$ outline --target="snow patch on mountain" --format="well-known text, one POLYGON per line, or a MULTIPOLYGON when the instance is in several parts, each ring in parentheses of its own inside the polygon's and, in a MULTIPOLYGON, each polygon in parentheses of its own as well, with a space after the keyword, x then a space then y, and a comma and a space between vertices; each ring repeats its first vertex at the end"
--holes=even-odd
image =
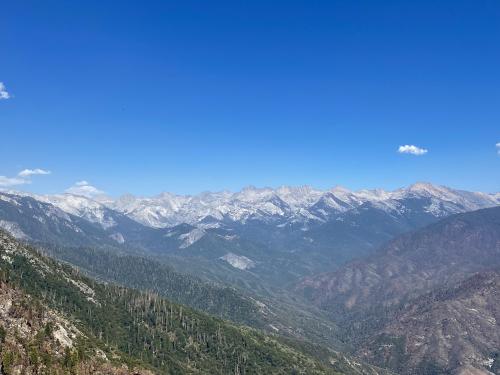
POLYGON ((4 220, 0 220, 0 227, 9 233, 14 237, 17 239, 22 240, 28 240, 29 236, 24 233, 21 229, 18 223, 4 220))
POLYGON ((279 218, 281 225, 284 221, 292 223, 305 223, 309 221, 326 221, 332 216, 355 209, 367 203, 379 209, 396 214, 401 214, 405 209, 403 201, 408 199, 421 198, 431 199, 426 211, 438 217, 451 213, 460 212, 489 207, 500 204, 500 195, 466 192, 426 183, 417 183, 409 187, 392 191, 386 191, 381 189, 352 191, 342 187, 337 187, 325 191, 314 189, 308 186, 296 187, 283 186, 276 189, 247 187, 238 192, 233 193, 225 191, 212 193, 208 192, 192 196, 182 196, 164 192, 157 197, 147 198, 134 197, 129 195, 107 204, 111 207, 146 225, 154 227, 171 227, 182 223, 186 223, 207 229, 218 227, 224 219, 245 223, 249 220, 258 220, 271 223, 279 218))
POLYGON ((67 194, 34 196, 36 199, 53 205, 65 212, 85 219, 93 223, 97 223, 104 229, 108 229, 117 225, 111 214, 110 210, 105 205, 87 197, 65 193, 67 194))
POLYGON ((0 200, 2 200, 11 204, 18 206, 20 206, 20 203, 18 202, 9 195, 3 194, 0 193, 0 200))
MULTIPOLYGON (((246 224, 249 220, 262 222, 284 228, 288 225, 297 225, 306 227, 313 222, 319 223, 337 219, 347 212, 355 213, 367 206, 382 210, 392 215, 401 215, 412 209, 409 203, 416 199, 426 203, 424 211, 436 217, 500 205, 500 193, 492 194, 463 191, 420 182, 408 187, 390 191, 379 189, 354 191, 338 186, 328 190, 319 190, 308 186, 294 187, 282 186, 276 189, 247 187, 238 192, 206 192, 196 195, 180 195, 169 193, 162 193, 154 197, 136 197, 132 195, 126 195, 116 199, 105 197, 91 198, 69 194, 39 196, 27 193, 15 193, 21 195, 28 195, 38 200, 52 204, 55 209, 46 214, 59 216, 72 214, 109 229, 117 225, 116 220, 117 216, 122 214, 142 224, 156 228, 170 228, 182 224, 189 224, 201 230, 221 228, 226 220, 246 224)), ((0 194, 0 200, 15 202, 15 196, 0 194)), ((185 238, 200 236, 202 232, 196 233, 185 238)), ((68 215, 64 219, 71 220, 68 215)))

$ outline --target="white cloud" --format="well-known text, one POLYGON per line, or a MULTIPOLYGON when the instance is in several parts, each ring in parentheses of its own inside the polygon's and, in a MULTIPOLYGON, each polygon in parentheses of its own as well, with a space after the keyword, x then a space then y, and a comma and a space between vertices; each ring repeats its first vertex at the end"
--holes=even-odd
POLYGON ((398 151, 399 153, 410 154, 414 155, 419 156, 426 154, 428 151, 427 149, 421 148, 414 145, 401 145, 403 146, 399 146, 398 151))
POLYGON ((20 172, 19 172, 18 176, 23 177, 29 177, 33 175, 47 175, 51 173, 50 171, 45 170, 38 168, 34 169, 25 169, 20 172))
POLYGON ((8 91, 7 91, 5 86, 3 82, 0 82, 0 100, 5 99, 10 99, 11 97, 8 91))
POLYGON ((88 182, 84 180, 77 182, 72 186, 64 191, 67 193, 73 194, 75 195, 79 195, 91 198, 97 195, 104 194, 105 192, 101 190, 100 190, 93 186, 88 182))
POLYGON ((500 155, 500 142, 498 142, 497 144, 496 142, 496 147, 498 155, 500 155))
POLYGON ((32 182, 31 181, 18 177, 12 177, 0 176, 0 187, 7 187, 11 186, 20 185, 28 183, 32 182))
POLYGON ((46 175, 52 172, 37 168, 35 169, 25 169, 19 172, 16 176, 12 177, 0 176, 0 187, 6 187, 19 185, 30 184, 31 182, 31 176, 36 175, 46 175))

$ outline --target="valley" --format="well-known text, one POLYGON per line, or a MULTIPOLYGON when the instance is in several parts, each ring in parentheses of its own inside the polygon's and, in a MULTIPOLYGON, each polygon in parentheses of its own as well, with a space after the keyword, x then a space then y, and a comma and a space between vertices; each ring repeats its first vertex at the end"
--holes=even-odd
MULTIPOLYGON (((154 199, 90 197, 70 195, 46 196, 0 191, 0 226, 23 243, 37 247, 35 251, 4 234, 2 247, 7 250, 2 269, 10 275, 7 292, 36 300, 74 324, 88 353, 98 350, 120 360, 89 362, 83 354, 76 362, 83 368, 113 367, 173 373, 279 373, 285 369, 299 373, 396 374, 464 372, 474 369, 496 373, 499 341, 497 333, 497 273, 500 268, 500 215, 498 194, 473 193, 422 183, 391 192, 373 191, 352 192, 338 188, 323 192, 308 188, 246 189, 239 193, 206 193, 191 198, 164 194, 154 199), (71 285, 85 284, 82 290, 100 291, 100 305, 108 304, 123 321, 109 320, 98 307, 85 307, 94 297, 86 296, 87 302, 56 303, 58 290, 67 288, 62 279, 78 278, 71 285), (259 357, 259 349, 246 342, 271 342, 277 359, 292 353, 298 362, 280 359, 269 362, 259 357), (202 331, 222 323, 231 339, 224 336, 221 349, 212 353, 215 331, 202 331), (173 337, 164 321, 175 315, 180 328, 181 342, 173 337), (30 267, 30 262, 43 264, 42 269, 53 268, 54 285, 46 282, 47 273, 30 267), (144 332, 140 326, 141 318, 152 322, 144 332), (89 319, 90 310, 100 325, 96 328, 89 319), (473 339, 459 339, 465 330, 473 339), (438 328, 440 337, 427 336, 438 328), (197 328, 201 320, 212 322, 197 328), (63 261, 62 266, 46 257, 63 261)), ((63 366, 65 349, 52 345, 45 350, 58 358, 56 366, 63 366)), ((69 357, 82 350, 76 344, 69 349, 69 357)), ((17 366, 36 371, 19 358, 17 366)), ((26 345, 9 338, 10 345, 26 345)), ((47 316, 35 324, 42 328, 47 316)), ((263 354, 272 349, 262 346, 263 354)), ((27 340, 34 340, 36 331, 27 340)))
POLYGON ((122 0, 50 1, 24 0, 1 3, 0 118, 0 375, 500 375, 500 0, 350 1, 234 1, 122 0))

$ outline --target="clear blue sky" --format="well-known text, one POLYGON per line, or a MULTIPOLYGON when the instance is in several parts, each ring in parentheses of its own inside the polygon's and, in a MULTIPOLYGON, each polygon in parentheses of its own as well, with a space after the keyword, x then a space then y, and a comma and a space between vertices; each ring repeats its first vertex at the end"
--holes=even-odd
POLYGON ((0 176, 12 178, 23 168, 41 168, 53 172, 47 176, 33 176, 31 185, 19 185, 14 188, 50 193, 59 192, 82 179, 115 196, 125 192, 148 195, 164 191, 194 193, 206 190, 238 189, 246 185, 266 186, 311 184, 322 189, 338 184, 354 189, 378 187, 395 188, 421 180, 474 190, 500 191, 500 158, 494 145, 500 141, 500 4, 499 0, 352 1, 100 1, 6 1, 1 6, 0 79, 11 98, 0 100, 0 176), (423 156, 397 153, 398 146, 408 144, 429 149, 423 156))

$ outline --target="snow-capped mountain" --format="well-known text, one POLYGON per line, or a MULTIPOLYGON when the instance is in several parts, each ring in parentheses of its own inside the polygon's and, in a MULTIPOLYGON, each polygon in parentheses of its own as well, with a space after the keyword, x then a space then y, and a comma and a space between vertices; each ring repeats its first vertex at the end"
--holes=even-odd
POLYGON ((297 277, 334 268, 356 257, 372 253, 382 244, 400 234, 420 228, 452 214, 500 205, 500 194, 475 193, 422 183, 393 191, 375 190, 351 191, 340 186, 325 191, 307 187, 254 188, 248 187, 238 192, 210 192, 189 196, 163 193, 155 197, 146 198, 129 195, 115 199, 100 196, 92 198, 70 194, 40 196, 26 193, 0 193, 0 226, 20 238, 32 241, 73 246, 107 246, 129 251, 187 258, 188 269, 200 262, 211 272, 217 272, 216 279, 231 278, 230 270, 258 275, 260 279, 269 279, 270 283, 286 283, 297 277))
POLYGON ((115 227, 127 217, 139 223, 154 228, 168 228, 183 224, 189 224, 202 229, 216 228, 227 222, 247 223, 248 219, 281 226, 297 224, 307 228, 311 225, 324 223, 332 219, 341 220, 343 216, 352 214, 368 206, 396 216, 418 210, 438 218, 452 214, 500 205, 500 193, 492 194, 465 191, 424 183, 417 183, 408 187, 390 191, 380 189, 353 191, 338 186, 328 190, 320 190, 307 186, 294 187, 264 188, 247 187, 238 192, 206 192, 196 195, 178 195, 166 192, 154 197, 139 197, 127 195, 114 199, 103 196, 92 198, 73 194, 37 195, 28 193, 10 192, 11 196, 28 196, 38 201, 51 204, 65 213, 76 216, 98 225, 107 230, 115 227), (414 207, 417 200, 419 208, 414 207))
POLYGON ((163 193, 155 197, 145 198, 128 195, 107 203, 108 206, 146 225, 159 228, 174 226, 182 223, 197 224, 208 218, 212 218, 216 220, 230 219, 236 221, 244 221, 251 217, 264 219, 268 217, 287 217, 302 210, 313 204, 322 195, 321 191, 306 187, 293 188, 289 187, 284 187, 277 189, 248 187, 236 193, 226 192, 207 192, 192 196, 185 196, 168 193, 163 193))
POLYGON ((67 194, 49 195, 33 195, 34 198, 40 201, 52 204, 63 211, 82 218, 94 223, 101 225, 105 229, 111 228, 117 225, 116 219, 112 216, 116 216, 116 212, 110 209, 105 205, 87 197, 65 193, 67 194))
POLYGON ((51 195, 38 195, 29 193, 9 191, 11 192, 0 192, 0 227, 6 230, 17 238, 46 243, 61 244, 72 246, 89 246, 120 245, 131 242, 136 248, 141 248, 140 243, 155 235, 160 236, 155 229, 143 225, 119 212, 111 209, 101 203, 86 197, 71 194, 51 195))
POLYGON ((113 242, 101 228, 91 223, 87 220, 63 210, 50 203, 38 199, 26 194, 12 194, 0 192, 0 227, 6 230, 19 239, 28 240, 45 243, 58 244, 63 244, 72 246, 93 245, 105 245, 113 242))
POLYGON ((500 195, 462 191, 426 183, 417 183, 409 187, 393 191, 375 190, 352 191, 339 187, 324 191, 318 190, 308 186, 298 187, 262 188, 248 187, 238 192, 232 193, 227 191, 214 193, 209 192, 191 196, 185 196, 168 193, 163 193, 155 197, 143 198, 129 195, 105 203, 111 208, 124 214, 145 225, 158 228, 174 226, 183 223, 197 225, 207 218, 217 221, 229 220, 241 222, 251 219, 266 221, 286 220, 291 222, 326 221, 332 216, 338 215, 368 203, 387 212, 397 214, 408 208, 402 202, 406 200, 423 199, 428 201, 424 209, 436 217, 493 206, 500 204, 500 195))

